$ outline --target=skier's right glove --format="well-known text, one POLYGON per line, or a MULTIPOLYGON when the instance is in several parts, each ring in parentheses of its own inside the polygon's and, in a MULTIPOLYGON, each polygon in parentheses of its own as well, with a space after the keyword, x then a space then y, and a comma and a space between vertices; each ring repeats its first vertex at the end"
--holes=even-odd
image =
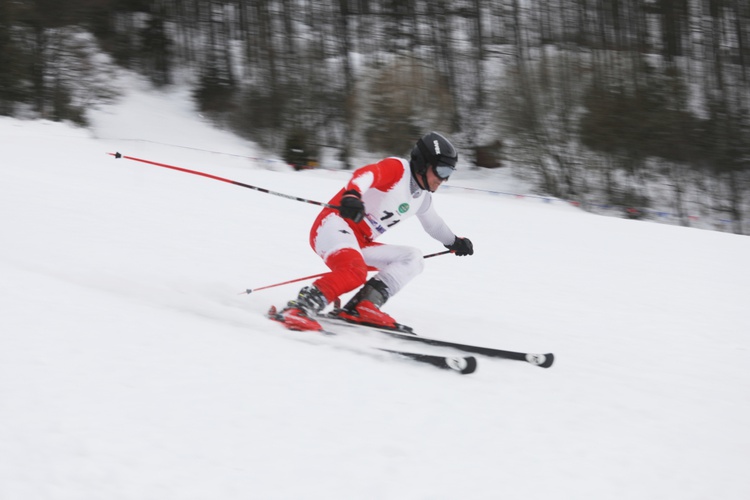
POLYGON ((457 237, 452 245, 445 245, 446 247, 458 256, 473 255, 473 243, 467 238, 457 237))
POLYGON ((351 220, 356 223, 360 222, 363 218, 365 214, 364 204, 361 199, 361 194, 357 191, 352 189, 352 190, 345 191, 341 200, 339 210, 341 217, 351 220))

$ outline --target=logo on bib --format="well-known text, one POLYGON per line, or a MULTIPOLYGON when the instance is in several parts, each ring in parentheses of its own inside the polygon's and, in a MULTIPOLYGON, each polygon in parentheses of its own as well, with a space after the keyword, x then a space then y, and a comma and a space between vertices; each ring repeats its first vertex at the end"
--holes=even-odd
POLYGON ((402 214, 406 213, 408 211, 410 207, 408 203, 402 203, 398 208, 399 213, 402 214))

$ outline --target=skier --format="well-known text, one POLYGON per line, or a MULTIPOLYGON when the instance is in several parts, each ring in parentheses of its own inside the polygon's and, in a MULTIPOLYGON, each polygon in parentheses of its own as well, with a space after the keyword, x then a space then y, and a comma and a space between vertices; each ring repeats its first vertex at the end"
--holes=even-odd
POLYGON ((317 217, 310 231, 310 245, 332 271, 300 290, 296 299, 288 302, 287 307, 280 313, 289 328, 315 331, 322 327, 313 317, 341 295, 358 287, 363 286, 344 307, 334 312, 341 318, 353 322, 395 329, 399 326, 395 319, 380 310, 384 303, 424 269, 422 253, 413 247, 376 243, 376 239, 388 230, 411 216, 416 215, 425 231, 458 256, 473 255, 473 246, 470 239, 456 236, 434 209, 431 196, 454 171, 458 157, 456 149, 443 135, 431 131, 418 140, 411 152, 411 160, 391 157, 356 170, 346 186, 331 199, 329 204, 339 208, 324 208, 317 217), (367 281, 368 267, 377 269, 378 273, 367 281))

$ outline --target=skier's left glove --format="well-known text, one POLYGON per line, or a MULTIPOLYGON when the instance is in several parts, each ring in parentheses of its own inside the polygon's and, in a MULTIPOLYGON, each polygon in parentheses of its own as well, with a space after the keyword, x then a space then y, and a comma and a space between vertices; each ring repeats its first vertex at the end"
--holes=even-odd
POLYGON ((445 245, 446 247, 458 256, 473 255, 473 243, 467 238, 457 237, 452 245, 445 245))
POLYGON ((351 220, 356 223, 360 222, 363 218, 365 214, 364 204, 361 199, 361 194, 352 188, 352 190, 345 191, 341 200, 339 210, 341 217, 351 220))

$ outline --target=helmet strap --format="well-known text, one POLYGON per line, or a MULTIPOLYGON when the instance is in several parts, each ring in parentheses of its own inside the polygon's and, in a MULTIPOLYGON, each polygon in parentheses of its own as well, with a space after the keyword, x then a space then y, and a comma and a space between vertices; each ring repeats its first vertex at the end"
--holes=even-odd
POLYGON ((427 172, 430 167, 431 169, 431 166, 427 164, 424 170, 421 175, 424 186, 423 190, 424 189, 433 192, 430 188, 427 176, 427 172))

